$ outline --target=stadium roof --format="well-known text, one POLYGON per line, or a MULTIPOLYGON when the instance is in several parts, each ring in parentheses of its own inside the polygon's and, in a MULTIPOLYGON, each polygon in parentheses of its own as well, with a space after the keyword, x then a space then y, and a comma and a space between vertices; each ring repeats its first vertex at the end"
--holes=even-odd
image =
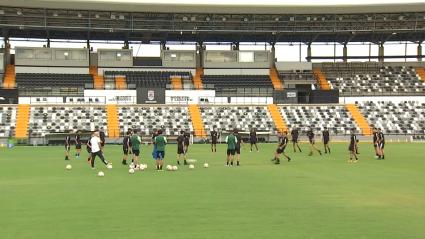
POLYGON ((422 1, 408 0, 403 2, 391 0, 387 0, 390 4, 377 4, 377 0, 366 1, 375 4, 365 4, 365 0, 358 0, 357 4, 332 5, 333 1, 324 6, 312 3, 301 6, 296 4, 309 0, 288 1, 283 4, 273 5, 271 0, 263 0, 264 4, 258 4, 251 0, 245 0, 246 4, 241 5, 239 0, 233 0, 229 5, 223 0, 216 0, 217 4, 208 4, 209 0, 198 4, 178 3, 174 1, 156 0, 154 4, 151 0, 140 1, 132 0, 111 1, 100 0, 2 0, 0 8, 0 34, 5 37, 104 40, 152 41, 231 42, 342 42, 371 42, 380 43, 388 41, 412 41, 421 42, 425 40, 425 5, 422 1))

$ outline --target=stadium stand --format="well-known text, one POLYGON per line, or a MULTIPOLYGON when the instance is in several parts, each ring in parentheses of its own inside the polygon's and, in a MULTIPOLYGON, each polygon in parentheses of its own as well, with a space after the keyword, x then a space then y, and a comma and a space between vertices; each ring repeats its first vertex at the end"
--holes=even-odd
POLYGON ((397 67, 385 66, 380 68, 378 73, 373 72, 358 74, 353 73, 351 77, 344 71, 345 76, 338 76, 328 77, 328 79, 334 89, 339 89, 340 95, 391 95, 398 94, 402 95, 421 94, 425 94, 425 84, 416 73, 415 69, 412 67, 399 66, 397 67))
POLYGON ((8 137, 14 134, 14 132, 16 125, 16 120, 17 108, 13 106, 0 106, 0 137, 8 137))
POLYGON ((393 134, 421 134, 425 133, 425 103, 421 103, 414 101, 406 101, 398 103, 390 102, 382 102, 384 101, 376 102, 368 101, 357 104, 359 108, 365 116, 370 124, 378 128, 382 128, 386 133, 393 134))
POLYGON ((185 129, 193 130, 190 116, 187 107, 173 106, 145 106, 137 107, 131 106, 127 107, 119 107, 118 112, 120 132, 127 132, 129 128, 138 129, 142 134, 149 135, 156 129, 160 128, 165 129, 165 135, 178 135, 180 130, 185 129))
POLYGON ((273 88, 273 85, 268 75, 203 75, 201 78, 203 84, 210 84, 214 85, 214 88, 218 89, 223 88, 227 88, 250 87, 268 87, 273 88))
POLYGON ((101 106, 69 106, 65 107, 59 106, 32 106, 30 112, 30 121, 29 125, 30 131, 30 136, 35 137, 41 137, 51 133, 59 133, 66 132, 70 130, 87 130, 94 131, 98 127, 103 127, 106 133, 107 131, 107 115, 105 107, 101 106))
POLYGON ((214 125, 215 126, 220 129, 227 130, 232 130, 233 128, 237 128, 242 131, 248 131, 252 128, 256 128, 257 131, 275 133, 275 127, 271 116, 266 106, 208 106, 210 107, 201 106, 200 109, 202 118, 205 126, 205 130, 208 132, 212 130, 214 125))
POLYGON ((154 87, 165 88, 167 84, 171 84, 171 76, 180 76, 186 79, 192 79, 192 76, 190 72, 170 71, 105 71, 104 76, 110 77, 125 76, 127 85, 130 84, 134 84, 138 87, 154 87))
POLYGON ((326 126, 332 134, 349 134, 349 130, 352 128, 356 128, 359 133, 361 129, 356 125, 351 115, 349 114, 344 105, 326 105, 306 106, 308 105, 300 106, 295 106, 289 105, 287 106, 280 106, 280 109, 283 116, 287 125, 288 129, 298 128, 302 131, 306 130, 310 127, 316 131, 321 131, 326 126))

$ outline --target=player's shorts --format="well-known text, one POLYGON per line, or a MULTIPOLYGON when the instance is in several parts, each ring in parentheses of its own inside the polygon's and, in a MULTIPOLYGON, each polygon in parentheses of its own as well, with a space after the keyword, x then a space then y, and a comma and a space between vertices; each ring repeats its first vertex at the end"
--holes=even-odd
POLYGON ((228 156, 233 155, 234 156, 236 152, 236 150, 234 149, 229 149, 228 148, 227 153, 228 156))
POLYGON ((384 149, 385 145, 385 142, 380 142, 382 143, 379 143, 378 147, 381 149, 384 149))
POLYGON ((132 150, 133 154, 133 155, 138 156, 140 155, 140 150, 136 150, 134 149, 132 150))
POLYGON ((65 149, 66 151, 70 151, 70 145, 65 145, 65 149))
POLYGON ((285 151, 285 147, 280 148, 282 147, 278 147, 276 151, 277 154, 281 154, 285 151))
POLYGON ((324 144, 328 144, 329 143, 329 139, 323 141, 324 144))
POLYGON ((178 147, 177 150, 177 154, 180 154, 178 155, 183 154, 186 152, 184 152, 184 148, 182 147, 178 147))
POLYGON ((309 143, 313 145, 315 144, 315 140, 313 139, 309 139, 309 143))
POLYGON ((75 147, 77 149, 81 149, 81 144, 76 144, 75 147))
POLYGON ((236 155, 237 154, 241 154, 241 148, 240 147, 236 147, 235 150, 236 155))
POLYGON ((123 147, 123 153, 124 155, 128 155, 129 153, 129 148, 127 147, 123 147))
POLYGON ((212 139, 211 144, 217 144, 217 139, 212 139))
POLYGON ((298 143, 298 138, 293 138, 292 141, 294 143, 298 143))
POLYGON ((156 160, 159 160, 164 159, 165 155, 165 152, 163 151, 156 151, 156 160))
POLYGON ((250 144, 252 145, 257 143, 257 140, 255 139, 250 139, 250 144))
POLYGON ((348 148, 349 151, 354 151, 355 153, 356 150, 353 144, 350 144, 348 148))

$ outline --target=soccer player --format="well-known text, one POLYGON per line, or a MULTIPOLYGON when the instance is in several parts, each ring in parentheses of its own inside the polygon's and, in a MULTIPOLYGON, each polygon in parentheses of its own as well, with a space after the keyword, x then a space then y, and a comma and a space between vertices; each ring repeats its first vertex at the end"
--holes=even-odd
POLYGON ((213 132, 212 130, 210 134, 211 136, 211 152, 216 152, 217 143, 219 135, 219 134, 216 130, 216 126, 213 127, 213 132))
POLYGON ((378 145, 378 131, 376 127, 374 127, 373 130, 373 144, 375 152, 375 155, 377 159, 379 158, 378 145))
POLYGON ((105 134, 104 129, 102 126, 100 131, 99 132, 99 136, 101 141, 101 145, 102 151, 105 144, 105 134))
POLYGON ((358 144, 357 136, 355 134, 355 128, 351 129, 350 141, 349 148, 348 147, 350 156, 349 163, 353 163, 351 162, 357 163, 358 160, 357 155, 357 142, 358 144), (353 156, 355 160, 354 162, 353 160, 353 156))
POLYGON ((287 135, 287 131, 284 131, 283 134, 281 134, 279 133, 278 139, 279 137, 279 144, 277 149, 276 149, 274 161, 275 161, 275 164, 280 164, 280 156, 282 153, 284 157, 287 158, 288 162, 292 161, 291 160, 291 159, 287 154, 286 156, 285 152, 284 152, 287 145, 289 141, 287 135))
POLYGON ((157 135, 155 138, 154 142, 156 146, 157 153, 156 164, 158 172, 163 170, 163 163, 165 155, 165 147, 167 143, 167 141, 166 137, 162 135, 162 130, 158 130, 157 135))
POLYGON ((131 147, 133 155, 133 160, 134 166, 136 169, 139 165, 140 146, 141 144, 141 137, 137 134, 138 132, 139 131, 135 130, 134 129, 133 134, 130 139, 131 143, 131 147))
POLYGON ((88 159, 87 160, 89 164, 91 161, 91 151, 92 153, 91 148, 91 139, 94 135, 94 133, 91 133, 91 134, 86 144, 86 149, 89 155, 88 159))
POLYGON ((235 149, 237 164, 235 165, 240 166, 240 161, 241 147, 241 143, 243 146, 243 142, 242 138, 237 129, 234 129, 234 134, 236 137, 236 142, 235 149))
POLYGON ((226 166, 233 166, 233 161, 234 159, 236 146, 237 140, 236 135, 235 137, 233 130, 230 135, 226 137, 225 141, 227 144, 227 155, 226 166))
POLYGON ((64 141, 65 149, 65 160, 69 160, 69 155, 71 144, 71 135, 70 137, 71 130, 68 135, 65 138, 65 143, 64 141))
POLYGON ((325 155, 326 154, 329 152, 330 155, 330 149, 329 145, 330 137, 329 132, 327 128, 328 127, 324 127, 324 129, 322 133, 322 137, 325 151, 325 155))
POLYGON ((107 165, 109 164, 104 157, 103 153, 101 149, 101 143, 100 134, 97 130, 97 132, 95 132, 93 136, 90 140, 91 146, 91 168, 94 169, 94 164, 96 156, 98 156, 105 165, 107 165))
POLYGON ((76 133, 74 141, 75 141, 76 155, 75 153, 76 158, 79 158, 81 151, 82 142, 81 141, 81 133, 80 131, 76 131, 78 132, 76 133))
POLYGON ((252 149, 253 145, 254 145, 258 153, 259 151, 257 144, 257 142, 258 140, 256 131, 253 127, 250 131, 249 137, 250 135, 250 152, 252 152, 252 149))
POLYGON ((185 141, 184 133, 186 133, 182 130, 177 138, 177 164, 180 165, 180 158, 183 157, 184 161, 184 165, 187 165, 186 158, 186 156, 184 152, 184 139, 185 141))
POLYGON ((378 145, 378 149, 379 155, 378 159, 385 159, 384 151, 385 143, 385 137, 381 129, 382 128, 378 128, 378 141, 377 139, 378 145))
POLYGON ((308 139, 309 139, 310 147, 310 151, 309 156, 312 156, 313 154, 313 150, 317 151, 320 155, 322 155, 321 151, 315 146, 315 135, 312 129, 313 128, 310 128, 307 133, 308 139))
POLYGON ((187 130, 184 135, 184 151, 186 157, 188 150, 190 142, 190 134, 189 130, 187 130))
POLYGON ((293 147, 294 153, 296 152, 296 147, 298 148, 299 152, 302 152, 300 146, 299 147, 299 142, 298 138, 299 136, 299 132, 297 128, 295 128, 291 131, 291 135, 293 147))
POLYGON ((127 160, 131 145, 130 140, 130 139, 132 135, 132 131, 128 130, 125 137, 124 136, 123 143, 123 158, 122 163, 123 165, 127 165, 127 160))

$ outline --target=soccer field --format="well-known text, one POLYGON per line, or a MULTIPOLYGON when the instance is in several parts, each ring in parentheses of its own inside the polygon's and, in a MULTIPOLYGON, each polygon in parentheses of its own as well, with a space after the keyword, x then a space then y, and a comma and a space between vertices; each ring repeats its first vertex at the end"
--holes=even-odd
MULTIPOLYGON (((72 170, 66 171, 62 147, 16 147, 12 149, 0 148, 0 239, 41 238, 79 238, 174 238, 217 238, 221 239, 234 238, 391 238, 425 239, 425 171, 424 144, 386 143, 386 160, 374 160, 371 144, 360 144, 360 162, 356 164, 347 164, 347 144, 332 144, 332 155, 307 157, 307 144, 302 145, 303 153, 289 153, 294 161, 275 165, 270 162, 276 144, 260 144, 260 152, 249 152, 248 148, 243 149, 240 167, 224 167, 225 157, 225 145, 220 145, 217 153, 211 153, 208 145, 192 145, 189 150, 189 157, 198 161, 193 171, 181 165, 177 172, 156 172, 151 157, 151 146, 142 146, 142 162, 149 165, 148 170, 130 175, 127 166, 121 166, 121 146, 105 146, 105 157, 113 163, 114 168, 108 171, 97 158, 95 172, 87 166, 85 148, 81 159, 71 158, 72 170), (97 177, 98 170, 105 171, 105 178, 97 177), (210 164, 209 168, 201 167, 205 160, 210 164)), ((175 164, 176 145, 169 145, 166 152, 166 164, 175 164)))

